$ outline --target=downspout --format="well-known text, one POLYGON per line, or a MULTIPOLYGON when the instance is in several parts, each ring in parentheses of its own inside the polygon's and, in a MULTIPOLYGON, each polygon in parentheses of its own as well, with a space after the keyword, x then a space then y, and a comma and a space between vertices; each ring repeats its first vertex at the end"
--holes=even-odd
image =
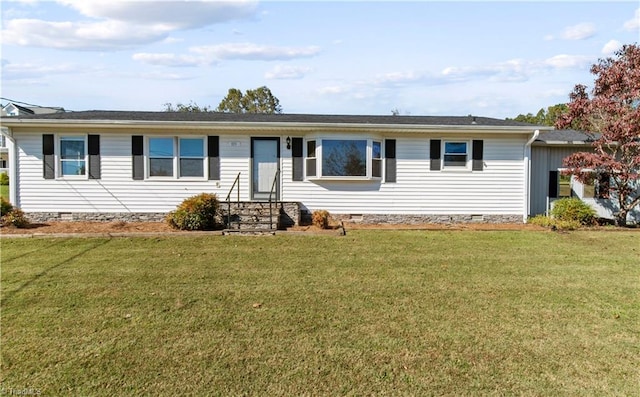
POLYGON ((3 127, 1 133, 6 137, 7 141, 7 146, 9 158, 8 160, 9 166, 9 201, 16 207, 20 207, 19 203, 17 199, 17 186, 19 182, 17 178, 17 159, 16 146, 12 131, 8 127, 3 127))
POLYGON ((530 206, 531 196, 530 198, 531 175, 531 146, 533 142, 537 139, 540 133, 540 129, 534 130, 534 132, 532 137, 525 143, 524 150, 524 155, 523 153, 525 167, 524 198, 525 207, 523 213, 523 223, 526 223, 528 218, 530 206))

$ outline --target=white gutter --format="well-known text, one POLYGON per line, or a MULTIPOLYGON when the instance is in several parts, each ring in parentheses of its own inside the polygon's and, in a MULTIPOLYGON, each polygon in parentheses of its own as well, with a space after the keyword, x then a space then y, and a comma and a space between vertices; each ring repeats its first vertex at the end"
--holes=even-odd
POLYGON ((531 146, 538 137, 540 133, 540 129, 534 130, 534 132, 532 137, 525 143, 523 156, 524 160, 525 169, 524 194, 524 199, 525 207, 523 213, 523 223, 526 223, 528 218, 530 206, 531 196, 530 198, 531 180, 531 146))

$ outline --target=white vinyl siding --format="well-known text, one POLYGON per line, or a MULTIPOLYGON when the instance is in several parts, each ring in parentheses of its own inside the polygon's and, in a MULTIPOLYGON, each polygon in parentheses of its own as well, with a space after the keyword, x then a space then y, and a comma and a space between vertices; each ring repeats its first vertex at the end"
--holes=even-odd
POLYGON ((220 200, 224 200, 238 172, 242 172, 241 179, 241 195, 244 200, 248 199, 248 189, 250 142, 248 136, 220 136, 221 157, 223 162, 220 181, 184 179, 132 180, 131 134, 122 133, 116 134, 101 133, 101 145, 100 149, 102 173, 100 180, 67 180, 63 182, 54 180, 45 180, 42 175, 43 164, 42 149, 42 133, 20 133, 16 138, 19 147, 18 158, 18 167, 20 178, 19 206, 26 212, 131 212, 146 213, 171 211, 185 198, 204 192, 217 194, 220 200))
POLYGON ((379 180, 363 181, 315 181, 291 182, 290 158, 283 158, 283 201, 301 201, 310 211, 324 209, 337 214, 414 214, 418 215, 459 214, 511 215, 523 215, 525 208, 524 186, 525 172, 523 153, 526 140, 524 135, 517 137, 492 136, 464 137, 449 140, 470 142, 474 139, 484 138, 484 150, 483 159, 486 165, 483 173, 430 171, 429 138, 441 139, 442 136, 391 136, 396 142, 397 183, 385 183, 379 180))
MULTIPOLYGON (((483 139, 485 168, 482 173, 430 171, 429 139, 446 139, 437 134, 390 135, 385 137, 396 140, 396 183, 386 183, 381 178, 355 181, 343 180, 292 181, 292 153, 284 144, 287 135, 280 136, 281 201, 298 201, 308 210, 324 209, 336 214, 405 214, 428 215, 478 214, 489 215, 523 215, 525 203, 524 192, 525 171, 523 155, 526 135, 482 135, 451 137, 450 140, 471 142, 472 139, 483 139)), ((25 212, 167 212, 173 210, 183 199, 203 192, 214 193, 223 201, 236 177, 240 173, 240 200, 249 200, 251 175, 251 136, 275 136, 271 134, 235 133, 221 134, 215 130, 208 133, 219 136, 220 180, 166 179, 132 180, 131 136, 142 134, 123 131, 117 132, 89 131, 100 135, 101 179, 60 181, 43 179, 42 134, 51 132, 17 133, 16 138, 19 147, 18 170, 20 177, 19 204, 25 212)), ((189 138, 189 134, 173 132, 164 136, 189 138)), ((335 139, 350 138, 354 136, 335 134, 335 139)), ((374 142, 383 142, 384 136, 379 136, 374 142)), ((163 136, 155 132, 144 136, 163 136)))

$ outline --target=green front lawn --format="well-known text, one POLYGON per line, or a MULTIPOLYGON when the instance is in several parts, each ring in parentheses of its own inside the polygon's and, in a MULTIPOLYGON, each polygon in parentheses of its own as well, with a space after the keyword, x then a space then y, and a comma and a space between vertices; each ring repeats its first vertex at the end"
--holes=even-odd
POLYGON ((287 395, 637 395, 640 382, 640 232, 554 232, 348 231, 347 236, 193 237, 93 239, 5 239, 1 240, 2 292, 1 388, 5 390, 36 389, 44 395, 287 395))

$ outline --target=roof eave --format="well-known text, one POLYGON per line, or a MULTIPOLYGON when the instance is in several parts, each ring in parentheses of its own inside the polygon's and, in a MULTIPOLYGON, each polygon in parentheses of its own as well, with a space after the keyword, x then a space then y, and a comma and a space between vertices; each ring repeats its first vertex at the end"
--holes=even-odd
POLYGON ((426 124, 384 124, 362 123, 272 122, 224 121, 160 121, 138 120, 75 120, 63 119, 59 120, 17 119, 12 120, 2 119, 0 123, 3 127, 17 128, 22 127, 57 127, 76 128, 81 127, 108 128, 115 129, 125 127, 139 129, 145 129, 174 128, 178 126, 182 129, 209 129, 213 128, 231 130, 293 130, 297 131, 325 129, 358 131, 362 130, 399 131, 406 132, 439 131, 448 130, 454 132, 466 132, 489 131, 496 133, 531 133, 536 130, 553 130, 552 126, 548 128, 537 126, 505 126, 426 124))

